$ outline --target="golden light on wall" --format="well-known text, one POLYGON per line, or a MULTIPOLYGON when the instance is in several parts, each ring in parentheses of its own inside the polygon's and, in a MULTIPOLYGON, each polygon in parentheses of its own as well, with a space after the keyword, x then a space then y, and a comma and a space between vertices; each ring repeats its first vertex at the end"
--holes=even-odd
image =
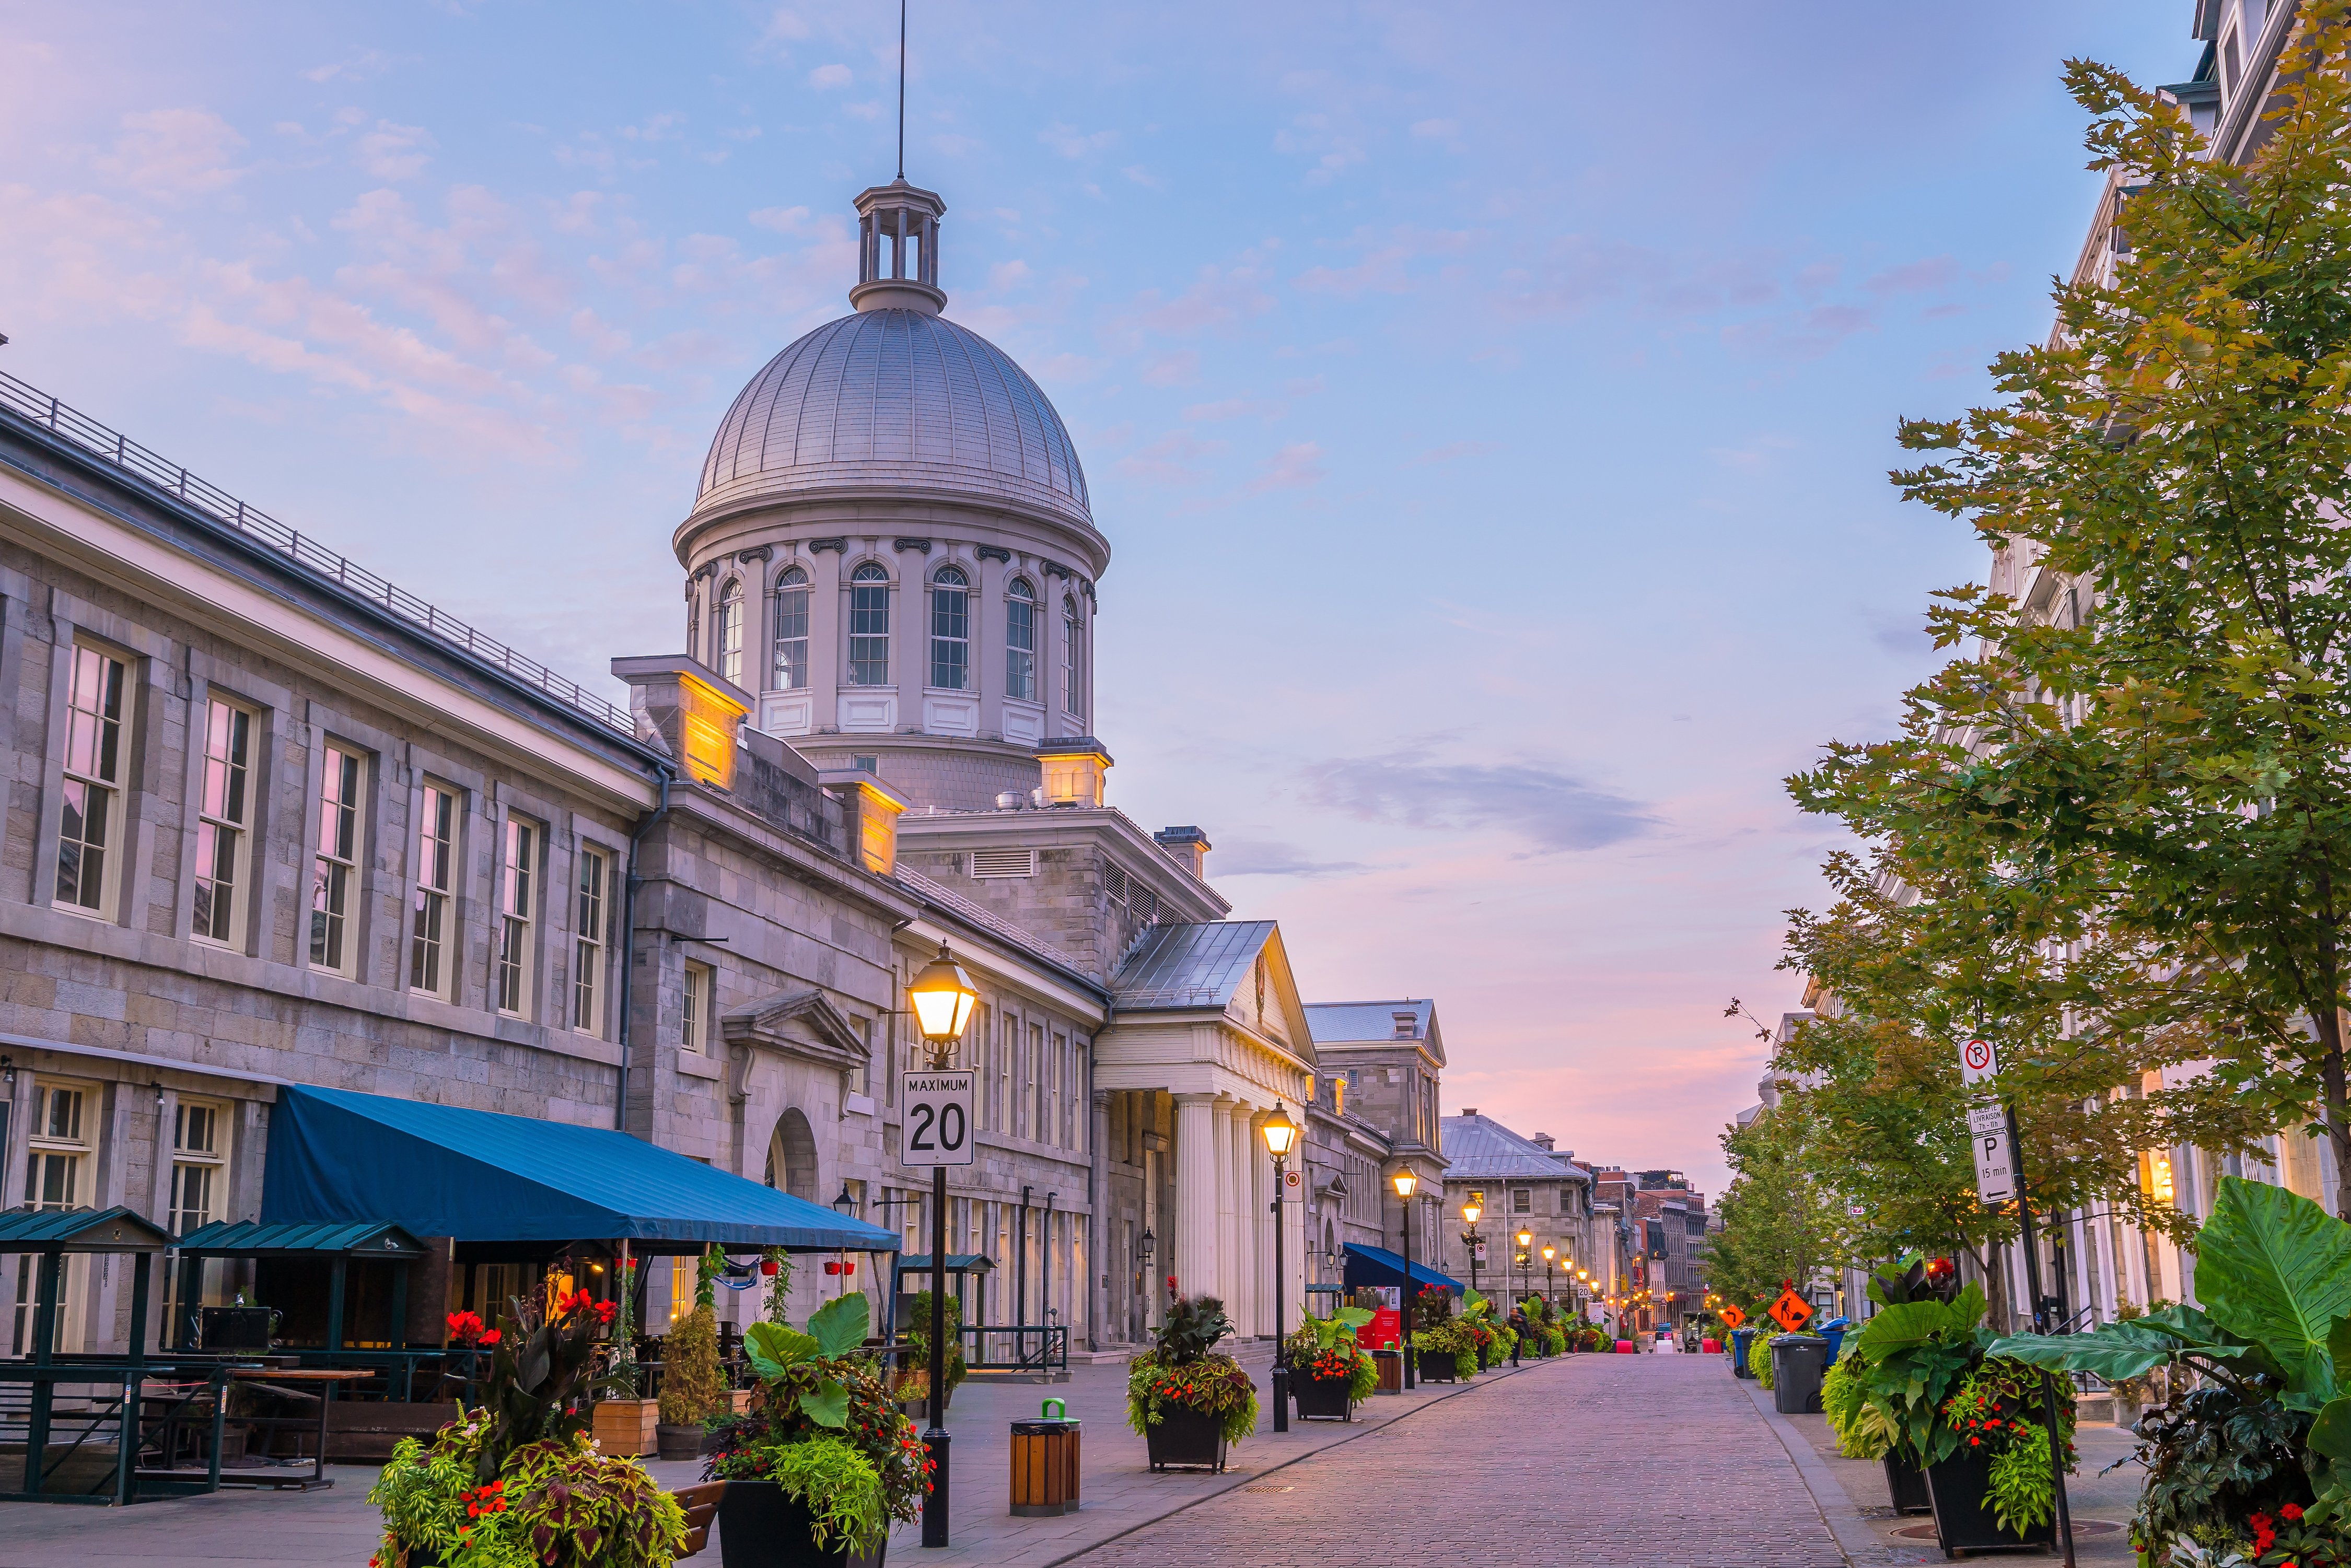
POLYGON ((2168 1206, 2176 1204, 2176 1192, 2172 1163, 2168 1152, 2158 1151, 2141 1155, 2143 1189, 2151 1201, 2168 1206))

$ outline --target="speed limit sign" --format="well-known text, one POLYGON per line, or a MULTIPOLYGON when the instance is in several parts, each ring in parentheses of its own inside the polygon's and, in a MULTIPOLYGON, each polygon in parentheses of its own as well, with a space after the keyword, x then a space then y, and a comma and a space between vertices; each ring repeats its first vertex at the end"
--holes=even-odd
POLYGON ((903 1075, 904 1138, 903 1163, 911 1166, 967 1166, 976 1162, 971 1124, 977 1074, 971 1071, 911 1071, 903 1075))

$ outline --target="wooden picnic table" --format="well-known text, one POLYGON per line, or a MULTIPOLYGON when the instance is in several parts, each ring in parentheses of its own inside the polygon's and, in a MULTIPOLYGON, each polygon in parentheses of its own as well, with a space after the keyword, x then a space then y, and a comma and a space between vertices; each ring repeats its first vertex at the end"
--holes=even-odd
MULTIPOLYGON (((223 1485, 251 1485, 305 1490, 330 1488, 333 1482, 325 1473, 329 1405, 338 1384, 369 1379, 378 1375, 371 1368, 348 1368, 239 1366, 228 1369, 228 1376, 238 1385, 298 1399, 314 1399, 318 1406, 312 1471, 306 1477, 245 1471, 224 1472, 223 1485), (316 1391, 287 1385, 302 1384, 319 1385, 316 1391)), ((266 1422, 272 1428, 287 1423, 283 1416, 245 1416, 246 1420, 266 1422)))

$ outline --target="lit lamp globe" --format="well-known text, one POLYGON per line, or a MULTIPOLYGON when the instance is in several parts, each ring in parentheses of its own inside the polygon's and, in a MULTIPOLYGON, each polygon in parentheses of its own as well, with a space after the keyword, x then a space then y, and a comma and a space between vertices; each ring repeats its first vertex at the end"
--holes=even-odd
POLYGON ((1288 1115, 1282 1103, 1278 1100, 1276 1109, 1260 1130, 1270 1155, 1277 1160, 1284 1158, 1294 1145, 1301 1129, 1288 1115))
POLYGON ((920 1032, 935 1055, 944 1058, 963 1036, 980 995, 963 968, 953 959, 944 941, 937 956, 917 974, 908 988, 909 999, 920 1032))
POLYGON ((1546 1246, 1541 1250, 1541 1255, 1548 1265, 1553 1262, 1556 1257, 1556 1248, 1552 1246, 1546 1246))
POLYGON ((1482 1207, 1474 1200, 1462 1205, 1461 1211, 1465 1223, 1472 1227, 1476 1226, 1482 1215, 1482 1207))
POLYGON ((1400 1200, 1407 1201, 1413 1197, 1417 1186, 1417 1176, 1411 1169, 1405 1168, 1395 1173, 1392 1178, 1394 1187, 1400 1200))

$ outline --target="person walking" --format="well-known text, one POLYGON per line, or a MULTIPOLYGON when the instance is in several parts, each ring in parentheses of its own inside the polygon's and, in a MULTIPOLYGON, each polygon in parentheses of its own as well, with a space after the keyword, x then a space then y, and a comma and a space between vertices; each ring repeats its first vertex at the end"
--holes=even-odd
POLYGON ((1511 1362, 1514 1368, 1519 1365, 1520 1348, 1531 1327, 1522 1306, 1513 1308, 1508 1322, 1514 1335, 1511 1350, 1511 1362))

